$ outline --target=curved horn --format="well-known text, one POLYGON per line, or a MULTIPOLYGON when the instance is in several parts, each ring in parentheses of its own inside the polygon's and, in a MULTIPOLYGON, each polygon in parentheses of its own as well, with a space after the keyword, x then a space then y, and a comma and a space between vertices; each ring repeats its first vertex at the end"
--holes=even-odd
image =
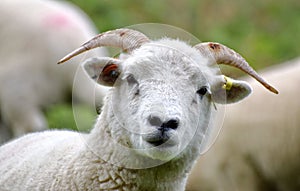
POLYGON ((194 46, 197 50, 198 50, 204 55, 212 58, 215 59, 217 64, 223 64, 231 66, 238 68, 248 74, 254 78, 259 82, 266 88, 272 92, 278 95, 278 91, 273 87, 269 84, 261 77, 258 74, 247 62, 242 56, 233 50, 219 43, 208 42, 206 43, 200 43, 194 46))
POLYGON ((121 48, 124 51, 130 52, 135 49, 139 47, 143 44, 150 41, 149 38, 142 33, 141 32, 130 29, 118 29, 110 31, 109 31, 99 34, 87 42, 82 45, 82 46, 70 53, 60 60, 59 60, 58 64, 65 62, 73 57, 78 55, 88 50, 99 47, 104 46, 109 46, 121 48))

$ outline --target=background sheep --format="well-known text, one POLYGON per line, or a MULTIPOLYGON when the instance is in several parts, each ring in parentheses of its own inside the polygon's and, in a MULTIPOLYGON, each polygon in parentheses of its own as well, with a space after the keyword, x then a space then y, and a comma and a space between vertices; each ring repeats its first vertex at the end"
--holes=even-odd
POLYGON ((250 85, 242 81, 231 80, 220 74, 217 67, 213 67, 214 63, 231 65, 237 67, 251 75, 276 94, 278 92, 255 73, 243 58, 232 50, 220 44, 214 43, 202 43, 192 47, 178 40, 166 39, 151 41, 142 33, 128 29, 121 29, 102 33, 62 59, 60 63, 84 51, 100 46, 113 46, 120 47, 130 55, 124 60, 103 57, 90 59, 85 63, 85 68, 90 77, 94 79, 101 85, 114 86, 108 94, 101 113, 92 131, 88 134, 83 134, 67 131, 52 131, 30 134, 5 145, 0 148, 0 190, 33 189, 52 190, 184 190, 187 175, 200 152, 201 144, 211 127, 211 121, 216 113, 215 103, 235 102, 245 98, 251 91, 250 85))
MULTIPOLYGON (((68 3, 60 1, 18 0, 2 0, 0 7, 0 39, 1 43, 0 48, 0 106, 1 112, 0 116, 3 124, 7 127, 10 127, 14 136, 19 136, 25 133, 33 131, 43 130, 47 128, 47 124, 42 110, 52 104, 70 99, 74 76, 82 57, 73 60, 73 64, 66 65, 58 67, 55 63, 60 58, 69 51, 96 34, 96 29, 86 15, 76 7, 68 3)), ((76 100, 83 101, 92 105, 94 104, 90 96, 94 95, 94 86, 88 78, 83 73, 81 67, 77 72, 79 81, 77 90, 73 92, 76 100)), ((92 55, 104 55, 104 49, 89 53, 92 55)), ((99 92, 101 97, 101 92, 105 92, 103 87, 99 92)), ((4 128, 0 127, 2 132, 7 133, 4 128)), ((7 138, 3 137, 2 141, 7 138)))
POLYGON ((291 191, 300 190, 300 165, 299 161, 300 151, 300 103, 298 100, 300 76, 300 58, 271 68, 262 73, 263 77, 275 83, 280 91, 279 96, 271 96, 267 94, 251 80, 247 79, 255 90, 252 96, 248 98, 245 102, 235 105, 231 105, 226 108, 226 115, 223 128, 216 142, 209 152, 202 156, 190 175, 187 190, 197 191, 230 191, 234 190, 249 191, 291 191))

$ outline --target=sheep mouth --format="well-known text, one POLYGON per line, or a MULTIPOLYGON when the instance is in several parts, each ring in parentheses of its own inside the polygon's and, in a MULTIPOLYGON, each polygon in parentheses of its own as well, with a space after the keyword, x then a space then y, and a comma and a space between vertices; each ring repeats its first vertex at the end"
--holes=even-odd
POLYGON ((169 147, 174 146, 178 144, 176 140, 176 137, 175 139, 173 135, 172 137, 168 134, 162 134, 160 135, 151 135, 145 136, 143 137, 144 141, 151 145, 151 146, 156 147, 160 146, 161 147, 169 147))
POLYGON ((156 147, 157 146, 159 146, 167 142, 167 140, 159 140, 155 141, 147 141, 147 142, 156 147))

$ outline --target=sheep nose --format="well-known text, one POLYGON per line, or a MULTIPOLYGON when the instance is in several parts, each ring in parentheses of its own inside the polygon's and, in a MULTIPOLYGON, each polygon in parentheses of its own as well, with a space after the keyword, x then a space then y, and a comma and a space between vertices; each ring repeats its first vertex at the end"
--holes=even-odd
POLYGON ((177 119, 171 119, 164 122, 159 117, 155 116, 150 116, 148 120, 149 120, 150 125, 154 126, 158 128, 158 130, 165 131, 167 131, 171 129, 175 130, 177 129, 179 124, 179 120, 177 119))
POLYGON ((172 119, 168 121, 167 121, 163 123, 162 122, 161 128, 165 131, 171 129, 176 130, 178 128, 179 122, 177 119, 172 119))

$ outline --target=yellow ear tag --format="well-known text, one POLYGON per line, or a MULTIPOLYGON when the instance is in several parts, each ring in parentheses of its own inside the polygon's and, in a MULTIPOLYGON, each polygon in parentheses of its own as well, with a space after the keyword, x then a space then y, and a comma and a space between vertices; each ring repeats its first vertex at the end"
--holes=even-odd
POLYGON ((232 79, 228 77, 224 76, 225 81, 226 81, 224 85, 223 84, 223 88, 229 91, 232 87, 233 83, 232 79))

